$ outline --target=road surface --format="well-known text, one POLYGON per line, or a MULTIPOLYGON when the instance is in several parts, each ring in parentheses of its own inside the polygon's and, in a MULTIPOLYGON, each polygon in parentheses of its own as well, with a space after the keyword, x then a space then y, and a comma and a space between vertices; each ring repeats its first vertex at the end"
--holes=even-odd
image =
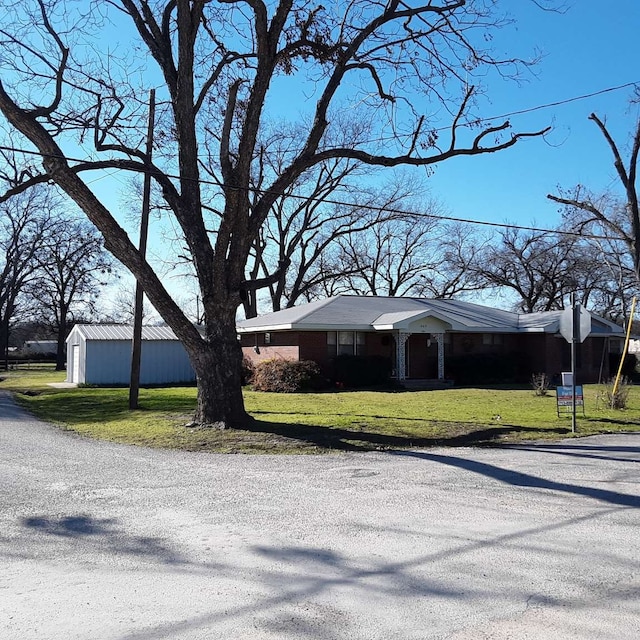
POLYGON ((456 448, 392 453, 347 453, 323 456, 259 456, 199 454, 131 447, 83 439, 29 417, 4 394, 0 396, 0 637, 4 640, 157 640, 162 639, 379 640, 634 639, 640 638, 640 503, 639 490, 640 434, 592 437, 552 444, 493 449, 456 448))

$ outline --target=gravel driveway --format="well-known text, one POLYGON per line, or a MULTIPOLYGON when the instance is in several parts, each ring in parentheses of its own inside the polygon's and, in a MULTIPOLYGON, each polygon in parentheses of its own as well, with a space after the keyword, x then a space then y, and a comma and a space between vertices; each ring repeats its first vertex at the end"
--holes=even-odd
POLYGON ((593 437, 553 444, 494 449, 459 448, 395 453, 338 454, 330 456, 258 456, 198 454, 128 447, 84 439, 39 422, 20 411, 5 393, 0 396, 0 636, 3 640, 312 639, 416 639, 495 640, 539 638, 616 640, 640 638, 640 507, 639 488, 640 434, 593 437))

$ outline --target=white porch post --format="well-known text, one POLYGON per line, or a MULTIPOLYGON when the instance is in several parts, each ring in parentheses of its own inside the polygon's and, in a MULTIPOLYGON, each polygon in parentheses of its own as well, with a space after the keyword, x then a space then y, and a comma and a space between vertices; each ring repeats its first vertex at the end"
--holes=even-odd
POLYGON ((435 333, 435 338, 437 345, 437 358, 438 380, 444 380, 444 333, 435 333))
POLYGON ((406 356, 405 345, 411 334, 410 332, 398 331, 394 337, 396 344, 396 380, 406 380, 406 356))

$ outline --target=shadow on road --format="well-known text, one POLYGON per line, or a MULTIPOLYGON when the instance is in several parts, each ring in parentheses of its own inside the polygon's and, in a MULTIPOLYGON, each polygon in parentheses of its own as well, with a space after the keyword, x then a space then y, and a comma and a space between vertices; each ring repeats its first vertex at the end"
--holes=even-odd
MULTIPOLYGON (((21 519, 22 526, 28 530, 62 540, 68 539, 73 540, 74 546, 81 545, 119 556, 130 556, 171 565, 186 563, 185 558, 165 545, 159 538, 133 535, 123 530, 116 519, 106 519, 96 518, 86 515, 71 515, 55 518, 40 516, 25 517, 21 519)), ((37 539, 22 538, 23 549, 37 552, 39 545, 37 539)), ((70 549, 61 548, 62 553, 70 552, 70 549)), ((49 543, 45 540, 40 542, 45 546, 49 543)))
POLYGON ((640 496, 620 493, 613 491, 554 481, 517 471, 502 468, 497 466, 471 459, 419 451, 396 451, 390 455, 409 456, 458 468, 485 476, 513 486, 541 489, 545 489, 583 496, 611 504, 625 507, 640 508, 640 496))
POLYGON ((535 445, 523 444, 504 444, 505 449, 524 451, 533 451, 565 456, 599 460, 612 460, 620 462, 636 463, 640 463, 640 446, 619 446, 556 444, 536 443, 535 445), (636 458, 618 456, 617 453, 636 454, 636 458))

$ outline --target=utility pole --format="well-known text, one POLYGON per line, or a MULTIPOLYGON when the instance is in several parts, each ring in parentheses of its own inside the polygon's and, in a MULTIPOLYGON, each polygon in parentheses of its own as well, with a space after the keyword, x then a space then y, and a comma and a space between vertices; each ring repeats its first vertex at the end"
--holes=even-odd
POLYGON ((576 303, 576 296, 574 291, 571 295, 572 323, 571 356, 572 400, 572 433, 576 433, 576 381, 577 359, 577 349, 579 325, 579 309, 576 303))
MULTIPOLYGON (((136 287, 134 309, 134 320, 132 346, 131 371, 129 393, 129 410, 138 409, 141 360, 142 336, 143 296, 144 292, 140 282, 136 280, 136 287)), ((150 205, 151 179, 149 168, 144 173, 142 210, 140 230, 139 251, 143 260, 146 258, 146 254, 150 205)), ((151 162, 153 147, 153 133, 155 117, 155 89, 150 89, 148 130, 146 145, 146 156, 147 162, 151 162)))

